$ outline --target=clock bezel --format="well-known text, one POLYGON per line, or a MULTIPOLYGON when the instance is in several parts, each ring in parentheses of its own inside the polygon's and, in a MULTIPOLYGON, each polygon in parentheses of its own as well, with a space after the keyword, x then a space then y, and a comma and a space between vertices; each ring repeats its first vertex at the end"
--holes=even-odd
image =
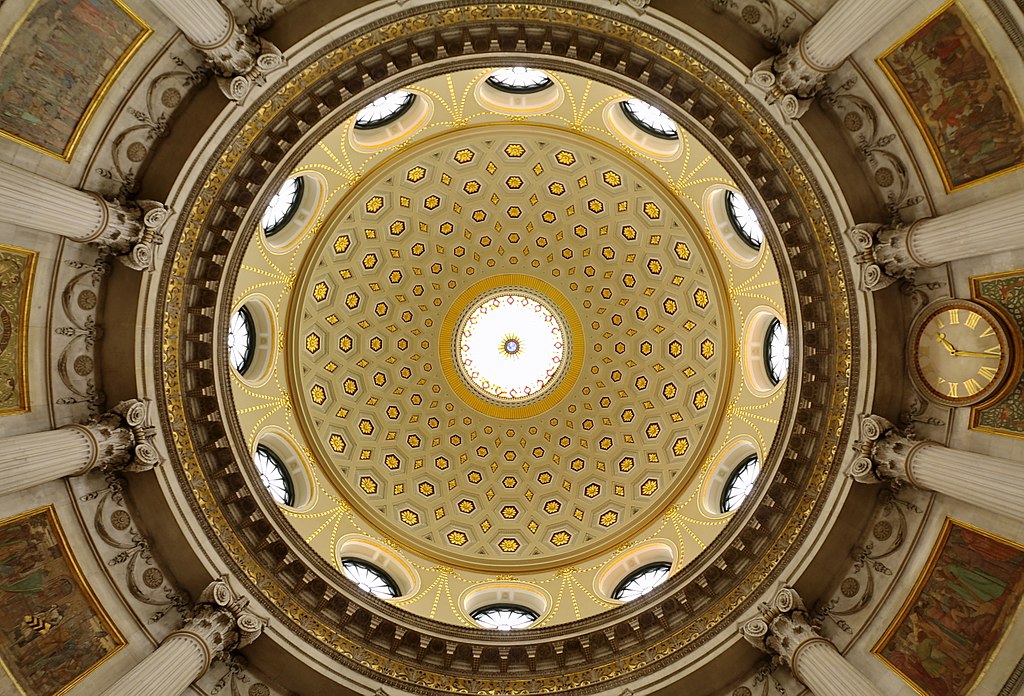
POLYGON ((960 299, 943 299, 931 303, 920 311, 911 326, 907 355, 907 366, 912 381, 916 389, 929 400, 940 405, 956 407, 973 406, 992 400, 1001 395, 1017 363, 1015 345, 1010 332, 1002 318, 990 308, 974 300, 960 299), (1000 346, 1000 358, 995 377, 984 387, 974 394, 956 397, 937 391, 926 377, 918 359, 920 353, 919 349, 924 329, 934 317, 951 309, 961 309, 976 313, 991 326, 1000 346))

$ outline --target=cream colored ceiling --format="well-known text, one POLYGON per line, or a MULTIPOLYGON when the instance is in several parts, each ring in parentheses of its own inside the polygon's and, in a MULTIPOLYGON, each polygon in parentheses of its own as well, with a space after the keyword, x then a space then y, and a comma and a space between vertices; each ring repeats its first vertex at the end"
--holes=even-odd
POLYGON ((529 581, 552 597, 554 608, 542 623, 569 621, 611 606, 594 590, 594 578, 609 558, 645 540, 660 539, 676 549, 678 567, 695 557, 729 518, 703 514, 697 500, 714 458, 739 437, 748 437, 767 453, 782 405, 782 392, 757 397, 745 384, 738 337, 749 314, 760 306, 784 314, 777 274, 768 250, 752 268, 741 268, 713 242, 704 199, 710 188, 733 184, 722 167, 691 137, 681 132, 681 155, 667 162, 624 146, 605 124, 603 107, 626 96, 610 87, 567 75, 554 75, 565 97, 555 111, 528 117, 498 114, 476 102, 473 87, 490 71, 467 71, 429 79, 410 88, 433 100, 433 117, 410 138, 370 153, 350 147, 351 123, 343 124, 314 148, 296 171, 313 173, 327 181, 325 203, 314 230, 285 254, 274 253, 255 235, 233 293, 238 302, 256 291, 270 298, 283 322, 273 377, 259 388, 234 383, 240 423, 252 444, 271 425, 287 432, 305 447, 318 492, 310 508, 285 513, 314 549, 337 566, 337 542, 353 532, 376 539, 398 553, 421 575, 420 591, 399 603, 429 617, 466 624, 456 598, 489 577, 529 581), (566 380, 556 402, 524 414, 481 413, 459 395, 460 382, 440 365, 452 339, 440 334, 444 317, 468 287, 502 282, 506 273, 542 280, 579 320, 584 355, 578 377, 566 380))

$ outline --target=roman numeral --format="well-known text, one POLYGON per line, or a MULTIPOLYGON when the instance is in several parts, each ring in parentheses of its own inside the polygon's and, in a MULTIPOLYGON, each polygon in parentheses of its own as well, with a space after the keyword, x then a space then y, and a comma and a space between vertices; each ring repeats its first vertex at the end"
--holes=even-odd
POLYGON ((945 324, 938 318, 936 318, 936 322, 939 329, 945 328, 945 324))
POLYGON ((958 393, 959 383, 954 382, 950 382, 948 385, 948 397, 958 398, 958 393))
POLYGON ((996 356, 1001 355, 1001 350, 998 344, 985 350, 985 353, 991 354, 996 356))
POLYGON ((978 374, 985 380, 990 381, 995 378, 996 372, 994 368, 987 366, 981 366, 978 370, 978 374))
POLYGON ((960 323, 959 310, 955 308, 948 310, 948 315, 950 325, 956 325, 960 323))
POLYGON ((973 395, 980 391, 980 385, 972 378, 965 381, 964 385, 969 395, 973 395))
POLYGON ((979 336, 981 337, 985 337, 995 335, 994 329, 990 326, 979 336))
POLYGON ((978 314, 971 312, 966 319, 965 324, 968 328, 974 329, 977 325, 981 318, 978 314))

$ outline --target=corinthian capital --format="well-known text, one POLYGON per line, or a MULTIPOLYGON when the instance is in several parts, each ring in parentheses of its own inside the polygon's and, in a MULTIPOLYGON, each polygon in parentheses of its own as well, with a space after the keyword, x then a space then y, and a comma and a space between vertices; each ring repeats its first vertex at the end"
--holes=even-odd
POLYGON ((787 48, 774 57, 766 59, 754 67, 747 81, 765 93, 765 101, 769 104, 778 104, 787 120, 799 119, 809 109, 813 97, 823 89, 828 72, 815 67, 807 59, 802 48, 803 36, 797 44, 787 48))
POLYGON ((891 422, 879 416, 873 415, 864 415, 861 421, 861 438, 855 441, 853 448, 858 455, 851 464, 847 474, 861 483, 877 483, 881 481, 908 481, 907 466, 910 454, 920 441, 914 439, 911 434, 902 432, 891 422))
POLYGON ((159 453, 153 443, 156 428, 150 423, 147 402, 134 399, 120 402, 109 412, 99 415, 87 423, 71 425, 64 427, 80 430, 93 444, 93 455, 81 474, 96 468, 106 471, 140 472, 151 469, 161 461, 159 453))
POLYGON ((747 621, 739 629, 744 638, 754 646, 790 666, 794 655, 800 646, 810 641, 825 641, 817 629, 809 620, 804 604, 795 590, 790 587, 782 587, 778 591, 772 601, 761 603, 758 607, 760 616, 747 621))
POLYGON ((151 270, 153 266, 155 247, 162 242, 161 228, 166 221, 170 211, 166 206, 157 202, 145 200, 124 202, 107 199, 92 193, 102 208, 104 219, 94 236, 86 241, 104 248, 117 257, 124 265, 135 270, 151 270))
POLYGON ((204 54, 206 61, 216 74, 219 87, 228 98, 239 103, 244 100, 253 87, 265 83, 267 74, 284 67, 286 61, 280 50, 270 42, 253 35, 249 27, 239 27, 232 16, 230 33, 227 38, 216 46, 195 46, 204 54))
POLYGON ((890 225, 864 223, 853 227, 848 233, 852 240, 857 251, 855 259, 862 268, 862 283, 864 288, 871 291, 879 290, 888 286, 900 279, 913 280, 916 268, 921 265, 913 257, 908 247, 908 237, 915 223, 909 225, 901 223, 890 225))
POLYGON ((209 584, 200 595, 189 619, 187 619, 182 630, 202 640, 208 648, 213 659, 225 658, 230 652, 246 646, 253 642, 262 632, 267 623, 266 619, 257 616, 248 609, 249 600, 233 591, 227 581, 227 576, 222 576, 209 584))

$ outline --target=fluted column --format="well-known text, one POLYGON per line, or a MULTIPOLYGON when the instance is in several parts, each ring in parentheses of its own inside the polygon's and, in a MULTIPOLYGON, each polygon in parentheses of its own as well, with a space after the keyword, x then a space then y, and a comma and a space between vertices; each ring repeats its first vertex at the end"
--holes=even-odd
POLYGON ((833 643, 821 635, 808 619, 805 607, 796 591, 788 587, 782 587, 771 602, 759 605, 760 617, 749 620, 740 627, 740 633, 753 645, 789 667, 797 679, 809 688, 815 696, 883 696, 881 692, 837 651, 833 643))
POLYGON ((778 103, 787 118, 796 119, 803 115, 810 106, 810 99, 823 88, 826 76, 840 66, 855 50, 903 12, 915 0, 838 0, 817 22, 803 33, 797 43, 778 55, 761 62, 752 71, 749 82, 764 91, 767 103, 778 103))
POLYGON ((154 249, 162 240, 159 230, 167 218, 167 207, 152 201, 119 202, 108 200, 98 194, 76 189, 6 163, 0 163, 0 221, 59 235, 79 242, 97 245, 117 256, 126 266, 138 270, 149 270, 152 266, 154 249))
POLYGON ((106 696, 179 696, 198 678, 206 672, 213 660, 222 658, 232 651, 246 646, 259 636, 267 622, 247 610, 248 600, 235 594, 228 585, 224 576, 205 587, 191 615, 182 628, 169 635, 157 649, 121 678, 106 692, 106 696))
POLYGON ((1012 193, 976 204, 954 212, 908 224, 885 225, 868 223, 855 226, 850 233, 858 252, 857 260, 862 267, 862 281, 865 289, 874 290, 883 288, 901 278, 912 279, 916 268, 934 266, 951 261, 992 254, 1012 249, 1024 248, 1024 236, 1020 229, 1020 222, 1024 217, 1024 195, 1012 193))
POLYGON ((854 446, 859 455, 852 463, 848 474, 861 483, 877 483, 883 481, 902 481, 924 490, 930 490, 1020 520, 1024 520, 1024 507, 1020 502, 1024 497, 1024 463, 946 447, 936 442, 918 440, 896 428, 892 423, 876 415, 863 416, 861 424, 861 437, 854 446))
POLYGON ((161 11, 179 27, 192 45, 201 52, 217 76, 219 86, 228 98, 241 102, 254 86, 265 82, 265 75, 284 66, 285 61, 280 51, 272 43, 252 35, 250 28, 239 27, 233 14, 217 0, 153 0, 161 11))
POLYGON ((9 492, 27 489, 40 484, 67 476, 82 475, 96 468, 132 472, 148 470, 159 463, 160 457, 152 442, 156 430, 149 422, 147 406, 143 401, 131 400, 119 403, 113 410, 83 424, 74 424, 52 431, 22 435, 0 439, 0 491, 9 492))

